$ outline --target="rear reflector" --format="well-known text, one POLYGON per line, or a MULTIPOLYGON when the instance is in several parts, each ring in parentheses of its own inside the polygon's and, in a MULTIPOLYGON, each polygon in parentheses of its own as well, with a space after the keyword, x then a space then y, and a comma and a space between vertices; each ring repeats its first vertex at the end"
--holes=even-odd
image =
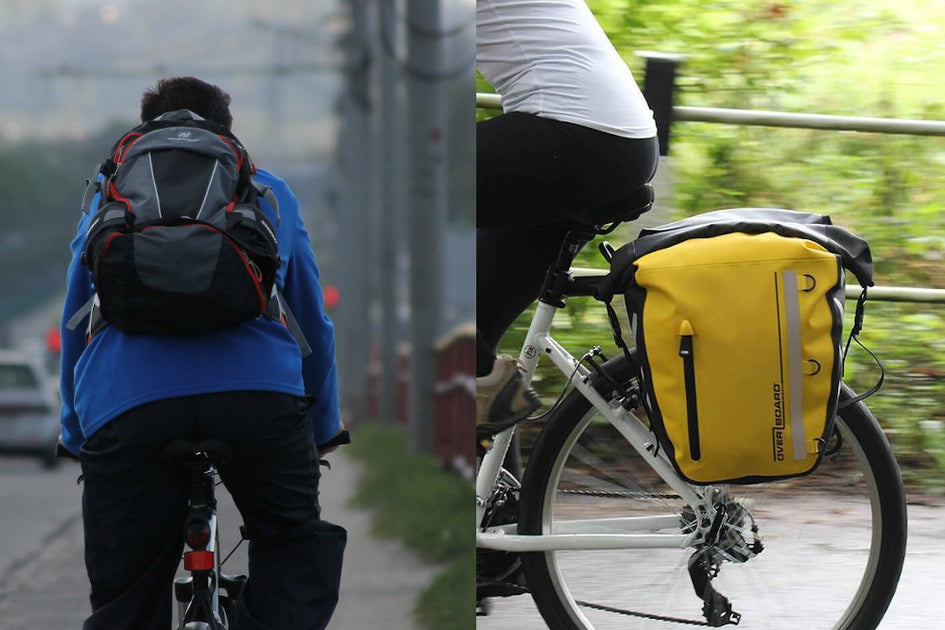
POLYGON ((190 551, 184 553, 184 564, 185 570, 191 571, 210 570, 214 568, 214 553, 211 551, 190 551))

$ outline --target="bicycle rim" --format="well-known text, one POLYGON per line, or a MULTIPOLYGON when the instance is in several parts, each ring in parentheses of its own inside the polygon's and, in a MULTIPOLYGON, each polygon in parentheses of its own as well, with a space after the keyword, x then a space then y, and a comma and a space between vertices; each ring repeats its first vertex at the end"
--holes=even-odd
MULTIPOLYGON (((871 629, 879 622, 895 589, 904 556, 905 507, 900 476, 882 432, 865 407, 854 404, 837 423, 844 441, 839 451, 810 476, 775 483, 724 488, 756 521, 765 550, 744 562, 721 562, 719 575, 711 583, 742 615, 740 628, 871 629)), ((684 505, 608 422, 574 393, 547 424, 527 463, 519 531, 530 534, 559 532, 567 522, 577 519, 684 514, 684 505)), ((550 627, 596 629, 665 627, 668 621, 626 614, 631 613, 703 622, 702 601, 696 594, 687 570, 693 548, 589 551, 558 551, 527 554, 523 562, 535 602, 550 627)), ((744 537, 751 542, 750 520, 744 519, 744 537)))

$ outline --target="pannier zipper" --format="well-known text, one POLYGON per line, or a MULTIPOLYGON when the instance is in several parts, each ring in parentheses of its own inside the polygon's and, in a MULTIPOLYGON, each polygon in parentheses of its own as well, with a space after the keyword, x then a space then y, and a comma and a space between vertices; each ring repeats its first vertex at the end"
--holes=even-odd
POLYGON ((699 437, 698 411, 697 402, 693 342, 694 332, 689 320, 683 320, 680 326, 680 344, 679 353, 683 363, 687 411, 687 419, 690 453, 692 460, 697 462, 701 457, 701 449, 699 437))

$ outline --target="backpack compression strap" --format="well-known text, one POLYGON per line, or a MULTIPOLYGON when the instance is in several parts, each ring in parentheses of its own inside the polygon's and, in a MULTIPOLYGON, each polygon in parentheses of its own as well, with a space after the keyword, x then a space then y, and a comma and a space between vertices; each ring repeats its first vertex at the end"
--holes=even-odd
MULTIPOLYGON (((303 359, 308 357, 312 354, 312 350, 299 324, 278 288, 274 284, 264 315, 266 319, 284 324, 299 346, 303 359)), ((89 317, 87 333, 88 342, 109 323, 102 317, 98 305, 98 298, 96 293, 81 307, 76 311, 66 324, 67 330, 75 330, 82 321, 89 317)))

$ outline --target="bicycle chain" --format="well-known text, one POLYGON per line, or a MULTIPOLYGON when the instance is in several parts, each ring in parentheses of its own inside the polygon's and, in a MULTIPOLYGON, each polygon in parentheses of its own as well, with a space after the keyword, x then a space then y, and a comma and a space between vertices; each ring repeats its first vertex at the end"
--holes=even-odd
POLYGON ((701 626, 707 626, 711 625, 707 621, 679 618, 635 611, 630 611, 583 601, 575 600, 575 603, 580 606, 626 616, 630 616, 657 621, 662 621, 686 625, 701 626))
MULTIPOLYGON (((632 611, 579 600, 574 600, 577 605, 583 607, 621 615, 685 625, 710 627, 710 625, 707 621, 673 617, 636 611, 632 611)), ((522 585, 506 582, 491 582, 518 591, 518 594, 523 594, 530 593, 530 589, 522 585)))
POLYGON ((559 489, 557 492, 564 494, 570 494, 605 497, 612 498, 654 498, 675 500, 681 498, 680 495, 667 493, 651 493, 620 491, 606 491, 584 490, 575 490, 559 489))

